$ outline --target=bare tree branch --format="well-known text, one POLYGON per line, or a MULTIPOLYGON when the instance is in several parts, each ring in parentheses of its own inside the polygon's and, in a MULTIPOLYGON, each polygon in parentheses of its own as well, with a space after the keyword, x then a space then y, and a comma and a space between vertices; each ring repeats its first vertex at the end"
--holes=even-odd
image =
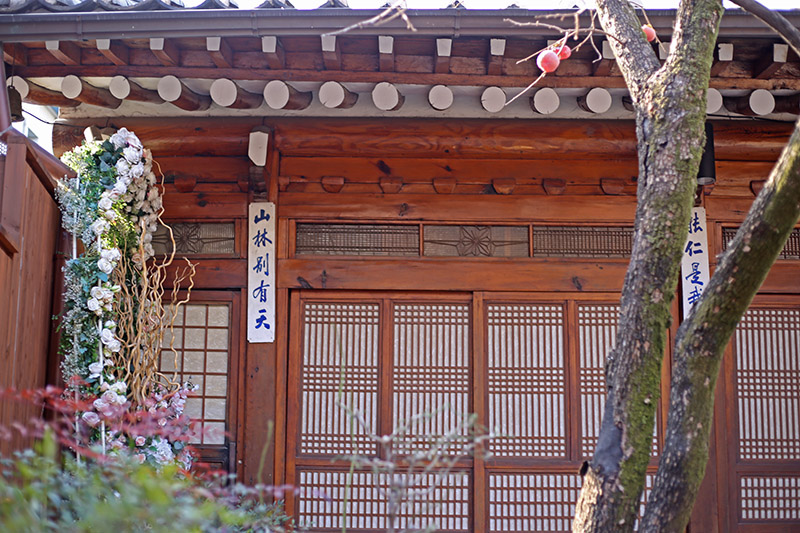
POLYGON ((738 5, 766 24, 782 37, 794 50, 796 54, 800 55, 800 31, 796 28, 784 17, 779 13, 773 11, 754 0, 731 0, 733 3, 738 5))

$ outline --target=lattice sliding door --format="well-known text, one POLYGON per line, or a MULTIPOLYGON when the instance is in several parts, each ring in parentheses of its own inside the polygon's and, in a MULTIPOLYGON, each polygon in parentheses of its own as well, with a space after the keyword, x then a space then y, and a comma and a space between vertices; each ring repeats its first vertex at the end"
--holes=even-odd
POLYGON ((468 460, 442 478, 437 472, 401 474, 393 482, 386 473, 374 473, 365 467, 350 473, 347 456, 385 458, 389 452, 406 455, 431 449, 439 435, 450 434, 463 436, 469 428, 462 423, 471 410, 471 298, 464 296, 415 298, 401 293, 336 295, 308 293, 308 297, 295 296, 294 311, 297 350, 289 382, 297 382, 294 407, 290 402, 289 427, 296 431, 287 462, 295 475, 288 480, 302 488, 293 505, 298 521, 314 531, 382 531, 388 526, 390 486, 415 483, 403 496, 397 512, 397 528, 423 529, 435 525, 438 531, 466 532, 471 530, 472 470, 468 460), (401 425, 405 428, 390 444, 379 439, 401 425))
POLYGON ((765 524, 777 525, 800 521, 800 309, 757 304, 744 315, 734 334, 735 370, 734 381, 737 443, 735 451, 738 458, 734 483, 740 528, 753 524, 749 530, 756 531, 765 524))

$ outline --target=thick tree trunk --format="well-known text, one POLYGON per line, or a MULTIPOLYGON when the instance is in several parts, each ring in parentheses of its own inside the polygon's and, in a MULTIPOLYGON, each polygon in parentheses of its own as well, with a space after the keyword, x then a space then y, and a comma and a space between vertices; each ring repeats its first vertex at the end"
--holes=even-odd
POLYGON ((633 531, 650 453, 666 333, 671 320, 670 305, 677 285, 682 248, 685 243, 696 184, 695 178, 701 154, 705 115, 705 94, 722 7, 719 0, 684 0, 679 8, 669 57, 662 68, 640 30, 641 24, 625 0, 598 0, 598 8, 604 29, 615 37, 610 41, 636 106, 639 159, 638 201, 633 250, 623 289, 620 324, 616 345, 607 364, 607 399, 597 447, 586 472, 573 526, 575 532, 608 532, 633 531))

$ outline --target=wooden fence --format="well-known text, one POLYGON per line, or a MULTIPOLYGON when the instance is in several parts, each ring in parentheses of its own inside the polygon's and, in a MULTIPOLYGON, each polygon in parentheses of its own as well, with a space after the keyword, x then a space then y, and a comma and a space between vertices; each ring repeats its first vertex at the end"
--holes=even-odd
MULTIPOLYGON (((51 342, 53 327, 52 315, 57 312, 62 298, 53 296, 60 293, 61 275, 61 257, 56 253, 60 238, 60 213, 53 197, 56 178, 72 171, 20 134, 12 130, 5 134, 0 149, 0 389, 26 389, 42 387, 57 376, 55 349, 51 342)), ((0 439, 0 451, 4 454, 27 445, 30 441, 14 427, 15 423, 24 425, 41 414, 35 406, 4 398, 0 398, 0 426, 10 429, 11 438, 0 439)))

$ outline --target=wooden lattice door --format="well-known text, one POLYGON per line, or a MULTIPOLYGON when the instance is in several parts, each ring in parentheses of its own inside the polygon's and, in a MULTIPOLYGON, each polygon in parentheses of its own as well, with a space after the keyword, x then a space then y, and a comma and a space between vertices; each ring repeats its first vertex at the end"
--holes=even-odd
MULTIPOLYGON (((388 510, 385 491, 392 479, 361 468, 351 469, 344 456, 386 457, 380 437, 389 434, 404 421, 424 413, 407 436, 391 441, 395 451, 402 456, 424 451, 433 436, 467 431, 458 421, 468 413, 475 413, 479 426, 493 429, 497 436, 486 444, 487 456, 465 457, 443 479, 438 472, 430 472, 420 485, 434 487, 425 498, 401 507, 399 527, 421 528, 434 522, 440 532, 569 531, 581 480, 578 471, 583 460, 591 455, 598 431, 604 396, 603 367, 616 333, 618 309, 613 295, 466 293, 432 293, 300 291, 292 295, 288 405, 287 481, 301 489, 287 504, 300 523, 319 531, 386 531, 388 510)), ((659 442, 654 438, 654 455, 659 442)))

